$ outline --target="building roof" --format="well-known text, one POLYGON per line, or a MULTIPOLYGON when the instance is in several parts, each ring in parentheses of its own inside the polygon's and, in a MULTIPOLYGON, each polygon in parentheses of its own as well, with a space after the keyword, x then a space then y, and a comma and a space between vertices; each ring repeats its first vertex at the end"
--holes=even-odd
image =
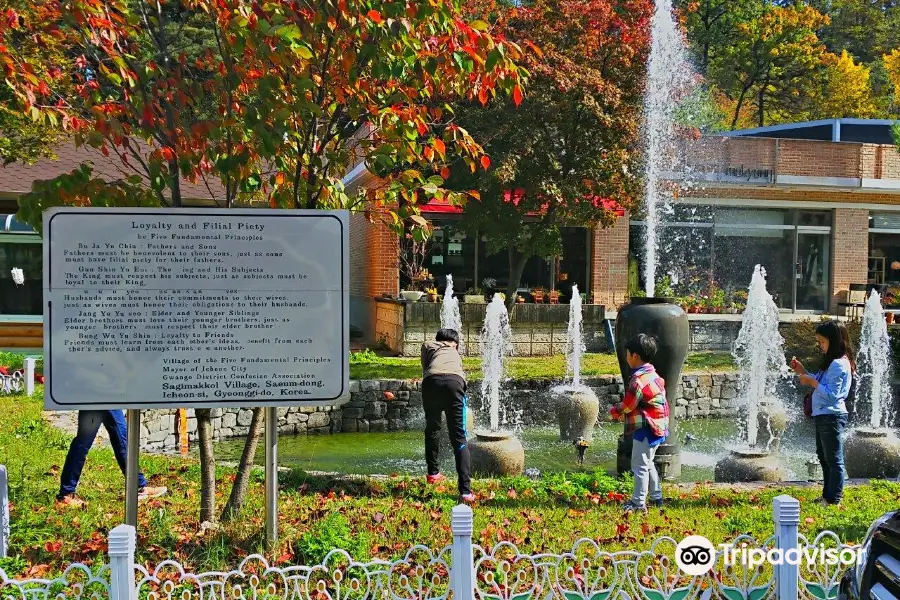
MULTIPOLYGON (((0 163, 0 197, 14 197, 32 191, 32 182, 39 180, 47 180, 71 172, 85 162, 91 162, 94 175, 107 180, 117 180, 137 174, 145 178, 139 170, 131 169, 123 163, 116 155, 104 156, 100 151, 88 146, 76 147, 73 140, 61 144, 54 149, 57 159, 42 159, 33 164, 14 163, 4 166, 0 163)), ((196 200, 208 200, 225 197, 222 187, 217 178, 210 178, 208 187, 201 179, 196 184, 182 178, 181 187, 184 198, 196 200)))
POLYGON ((862 143, 873 144, 895 144, 891 128, 899 121, 889 120, 863 119, 832 119, 779 125, 734 131, 715 135, 730 137, 756 137, 862 143))

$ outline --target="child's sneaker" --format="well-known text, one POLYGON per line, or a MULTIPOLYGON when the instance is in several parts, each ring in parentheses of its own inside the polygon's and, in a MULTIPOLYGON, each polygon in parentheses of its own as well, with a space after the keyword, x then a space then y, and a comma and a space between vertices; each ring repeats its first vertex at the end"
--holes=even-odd
POLYGON ((428 474, 426 477, 426 482, 429 484, 433 484, 444 481, 446 478, 442 473, 438 473, 436 474, 428 474))
POLYGON ((624 503, 623 510, 626 515, 635 512, 641 512, 646 513, 648 507, 639 505, 631 501, 624 503))

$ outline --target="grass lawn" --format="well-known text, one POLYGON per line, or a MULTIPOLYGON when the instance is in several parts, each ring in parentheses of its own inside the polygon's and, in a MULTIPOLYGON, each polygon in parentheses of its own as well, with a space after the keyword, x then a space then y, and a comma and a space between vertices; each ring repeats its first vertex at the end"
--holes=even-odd
MULTIPOLYGON (((620 494, 628 492, 629 483, 600 474, 577 473, 570 476, 552 475, 536 483, 525 478, 476 482, 475 490, 482 499, 475 506, 475 541, 487 547, 501 540, 515 541, 523 552, 566 551, 578 537, 597 539, 606 551, 625 548, 648 549, 652 537, 668 535, 678 539, 691 532, 704 535, 716 543, 732 539, 739 533, 749 533, 761 541, 772 534, 771 501, 776 494, 788 492, 802 501, 801 532, 812 537, 822 529, 832 529, 847 541, 860 541, 872 519, 899 504, 900 485, 884 482, 848 489, 844 509, 824 509, 813 504, 819 490, 782 488, 750 492, 701 486, 685 493, 672 486, 665 490, 671 502, 664 511, 626 518, 621 515, 620 494)), ((11 557, 0 560, 0 567, 13 577, 56 575, 71 561, 103 561, 107 531, 123 520, 124 481, 108 447, 90 452, 79 490, 87 505, 79 509, 57 508, 53 502, 69 438, 46 424, 41 415, 42 399, 4 396, 0 400, 0 462, 8 466, 11 489, 11 557)), ((365 480, 352 482, 294 472, 283 475, 280 503, 281 545, 271 558, 293 564, 321 560, 328 550, 341 546, 360 559, 400 557, 413 543, 439 548, 451 542, 450 511, 455 504, 454 486, 427 487, 422 479, 365 480)), ((253 484, 246 511, 236 522, 208 531, 198 523, 199 469, 195 462, 147 454, 140 463, 153 484, 168 485, 171 494, 140 506, 138 562, 154 565, 166 558, 177 558, 192 569, 235 567, 242 556, 263 550, 263 492, 260 473, 253 484)), ((219 471, 219 506, 223 506, 232 472, 224 468, 219 471)))
MULTIPOLYGON (((351 379, 414 379, 421 378, 421 365, 418 358, 406 358, 380 357, 368 351, 351 355, 350 373, 351 379)), ((508 362, 508 376, 517 379, 544 379, 563 380, 566 370, 565 358, 562 354, 549 357, 510 358, 508 362)), ((685 367, 685 371, 693 371, 730 370, 734 368, 733 358, 726 352, 699 352, 690 354, 685 367)), ((620 373, 615 354, 585 354, 582 363, 582 376, 596 376, 620 373)), ((479 379, 481 375, 481 361, 477 358, 464 358, 464 367, 469 377, 479 379)))

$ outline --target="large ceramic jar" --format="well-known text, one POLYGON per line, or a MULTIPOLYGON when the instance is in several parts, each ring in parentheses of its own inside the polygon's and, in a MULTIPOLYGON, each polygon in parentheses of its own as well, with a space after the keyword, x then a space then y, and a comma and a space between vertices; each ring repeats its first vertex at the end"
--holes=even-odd
MULTIPOLYGON (((631 370, 625 359, 625 344, 633 337, 642 333, 656 337, 658 344, 658 352, 652 363, 666 383, 666 392, 670 408, 670 434, 666 442, 658 448, 655 461, 661 477, 668 479, 677 478, 681 473, 679 436, 675 411, 675 400, 679 397, 682 369, 687 356, 690 340, 690 329, 686 313, 671 298, 633 298, 630 303, 619 310, 616 320, 615 345, 623 381, 627 384, 631 370)), ((623 435, 619 438, 617 466, 620 473, 630 470, 632 439, 623 435)))

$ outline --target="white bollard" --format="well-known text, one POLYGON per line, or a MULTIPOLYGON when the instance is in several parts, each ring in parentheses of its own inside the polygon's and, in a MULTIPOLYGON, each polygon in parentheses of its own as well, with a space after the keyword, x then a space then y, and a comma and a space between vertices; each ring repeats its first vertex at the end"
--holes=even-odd
POLYGON ((780 555, 783 559, 780 565, 774 565, 777 600, 798 600, 799 590, 799 536, 800 504, 798 500, 788 495, 782 495, 773 499, 773 518, 775 527, 776 543, 776 548, 780 550, 780 555))
POLYGON ((6 558, 8 550, 8 543, 10 531, 9 508, 8 483, 8 475, 6 467, 0 464, 0 558, 6 558))
POLYGON ((134 560, 136 545, 136 527, 122 524, 117 526, 110 531, 108 538, 108 551, 111 572, 110 579, 110 600, 136 600, 137 596, 134 560))
POLYGON ((24 360, 25 374, 25 388, 26 396, 30 397, 34 395, 34 390, 35 386, 34 382, 35 376, 35 368, 36 362, 34 358, 27 358, 24 360))
POLYGON ((450 573, 451 584, 454 600, 475 600, 475 589, 474 556, 471 537, 473 532, 473 511, 468 505, 458 505, 452 509, 451 526, 453 537, 453 543, 451 552, 452 562, 450 573))

